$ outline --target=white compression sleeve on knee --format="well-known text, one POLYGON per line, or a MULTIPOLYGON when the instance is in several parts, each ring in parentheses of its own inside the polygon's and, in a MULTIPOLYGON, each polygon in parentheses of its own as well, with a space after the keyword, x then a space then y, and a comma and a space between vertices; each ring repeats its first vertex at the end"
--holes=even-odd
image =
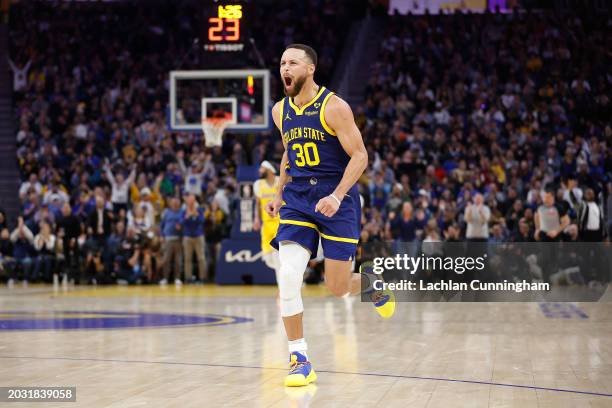
POLYGON ((303 312, 303 306, 301 294, 301 288, 303 281, 303 276, 310 257, 310 252, 299 244, 292 242, 282 242, 279 246, 279 252, 280 268, 277 275, 280 299, 281 316, 285 317, 292 316, 303 312))

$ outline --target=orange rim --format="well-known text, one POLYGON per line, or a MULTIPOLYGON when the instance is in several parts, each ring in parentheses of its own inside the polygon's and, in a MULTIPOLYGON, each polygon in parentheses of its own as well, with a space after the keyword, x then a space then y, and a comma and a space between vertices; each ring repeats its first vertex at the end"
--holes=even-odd
POLYGON ((214 118, 214 120, 210 118, 208 118, 202 120, 202 125, 210 124, 213 127, 217 128, 228 125, 230 121, 231 120, 227 119, 214 118))

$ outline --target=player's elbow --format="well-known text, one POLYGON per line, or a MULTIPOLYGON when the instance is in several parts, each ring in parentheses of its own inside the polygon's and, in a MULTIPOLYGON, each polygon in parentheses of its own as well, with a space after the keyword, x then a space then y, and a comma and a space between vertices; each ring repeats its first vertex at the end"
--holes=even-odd
POLYGON ((355 151, 351 158, 356 161, 356 162, 359 166, 359 168, 362 172, 366 170, 368 163, 368 156, 366 149, 355 151))

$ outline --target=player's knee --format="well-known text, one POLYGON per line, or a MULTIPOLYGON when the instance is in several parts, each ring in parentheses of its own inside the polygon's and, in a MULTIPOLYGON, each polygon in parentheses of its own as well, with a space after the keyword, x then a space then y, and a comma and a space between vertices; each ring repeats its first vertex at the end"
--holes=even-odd
POLYGON ((336 280, 334 281, 326 281, 326 285, 332 294, 337 297, 341 297, 345 295, 349 292, 349 282, 339 281, 341 280, 336 280))
POLYGON ((308 251, 296 244, 282 244, 279 253, 281 261, 281 265, 277 275, 278 280, 281 314, 283 317, 292 316, 303 312, 303 307, 301 295, 301 289, 304 271, 310 255, 308 251))
POLYGON ((296 279, 299 276, 293 268, 285 266, 286 267, 281 267, 278 273, 278 280, 281 316, 285 317, 292 316, 303 312, 303 304, 301 296, 301 282, 296 279))
POLYGON ((278 273, 278 278, 279 294, 281 299, 287 299, 287 300, 295 298, 300 295, 301 283, 296 280, 297 275, 295 270, 288 266, 281 266, 281 267, 278 273))
POLYGON ((278 286, 279 290, 280 309, 282 317, 293 316, 302 313, 304 310, 304 305, 302 302, 301 285, 294 282, 287 275, 282 273, 282 267, 278 274, 279 284, 278 286))

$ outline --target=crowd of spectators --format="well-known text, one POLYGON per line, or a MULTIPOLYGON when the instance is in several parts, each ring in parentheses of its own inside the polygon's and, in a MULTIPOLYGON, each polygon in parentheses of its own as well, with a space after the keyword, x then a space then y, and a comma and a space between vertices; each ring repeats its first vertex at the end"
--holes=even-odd
MULTIPOLYGON (((202 282, 210 281, 220 240, 228 236, 237 206, 236 169, 242 164, 256 163, 264 153, 261 147, 251 156, 239 139, 228 138, 222 148, 204 149, 202 134, 172 133, 167 130, 168 72, 174 69, 215 68, 213 55, 194 49, 194 39, 200 39, 204 15, 201 2, 155 0, 144 5, 138 1, 109 3, 67 2, 56 3, 22 2, 12 6, 10 18, 10 66, 13 73, 17 155, 22 180, 19 195, 23 207, 18 220, 8 220, 0 213, 2 268, 10 280, 50 281, 54 272, 64 272, 65 279, 80 282, 166 282, 170 279, 202 282)), ((272 72, 277 72, 278 59, 287 42, 308 41, 321 51, 321 78, 331 78, 333 60, 342 47, 343 36, 335 34, 332 28, 353 17, 346 13, 355 10, 329 0, 312 0, 291 5, 265 1, 249 7, 248 25, 257 45, 272 72)), ((257 50, 246 41, 246 52, 232 58, 243 66, 258 66, 257 50)), ((274 86, 275 95, 283 91, 274 86)))
POLYGON ((385 33, 372 67, 364 106, 357 109, 356 120, 365 138, 371 164, 362 181, 366 208, 361 242, 392 240, 402 241, 460 239, 498 242, 514 241, 525 242, 565 240, 602 241, 609 236, 612 211, 612 123, 609 42, 610 15, 592 15, 518 12, 511 14, 468 14, 437 16, 389 16, 385 22, 385 33))
MULTIPOLYGON (((189 51, 201 27, 191 1, 142 8, 129 1, 115 4, 20 3, 11 10, 11 48, 19 166, 23 181, 19 193, 23 206, 16 228, 0 213, 2 267, 11 279, 51 280, 54 271, 67 272, 67 278, 83 282, 126 282, 209 281, 220 241, 228 235, 238 205, 236 170, 241 164, 256 164, 265 159, 279 163, 283 148, 276 132, 256 136, 248 149, 240 137, 227 136, 222 148, 203 149, 201 134, 171 133, 166 129, 167 76, 171 69, 203 68, 200 54, 189 51)), ((359 185, 364 201, 362 243, 385 240, 468 239, 503 241, 556 240, 574 234, 585 240, 604 240, 608 235, 612 207, 610 93, 606 32, 607 16, 517 15, 386 16, 386 30, 367 85, 365 106, 354 107, 356 121, 364 136, 371 162, 359 185), (543 219, 554 206, 558 223, 543 219)), ((278 58, 287 43, 301 41, 313 45, 320 53, 317 82, 330 78, 343 44, 337 28, 351 21, 342 2, 312 0, 295 7, 279 7, 264 1, 254 21, 256 42, 272 72, 276 74, 278 58)), ((258 66, 254 49, 246 54, 246 63, 258 66)), ((275 84, 272 99, 280 98, 280 85, 275 84)))

